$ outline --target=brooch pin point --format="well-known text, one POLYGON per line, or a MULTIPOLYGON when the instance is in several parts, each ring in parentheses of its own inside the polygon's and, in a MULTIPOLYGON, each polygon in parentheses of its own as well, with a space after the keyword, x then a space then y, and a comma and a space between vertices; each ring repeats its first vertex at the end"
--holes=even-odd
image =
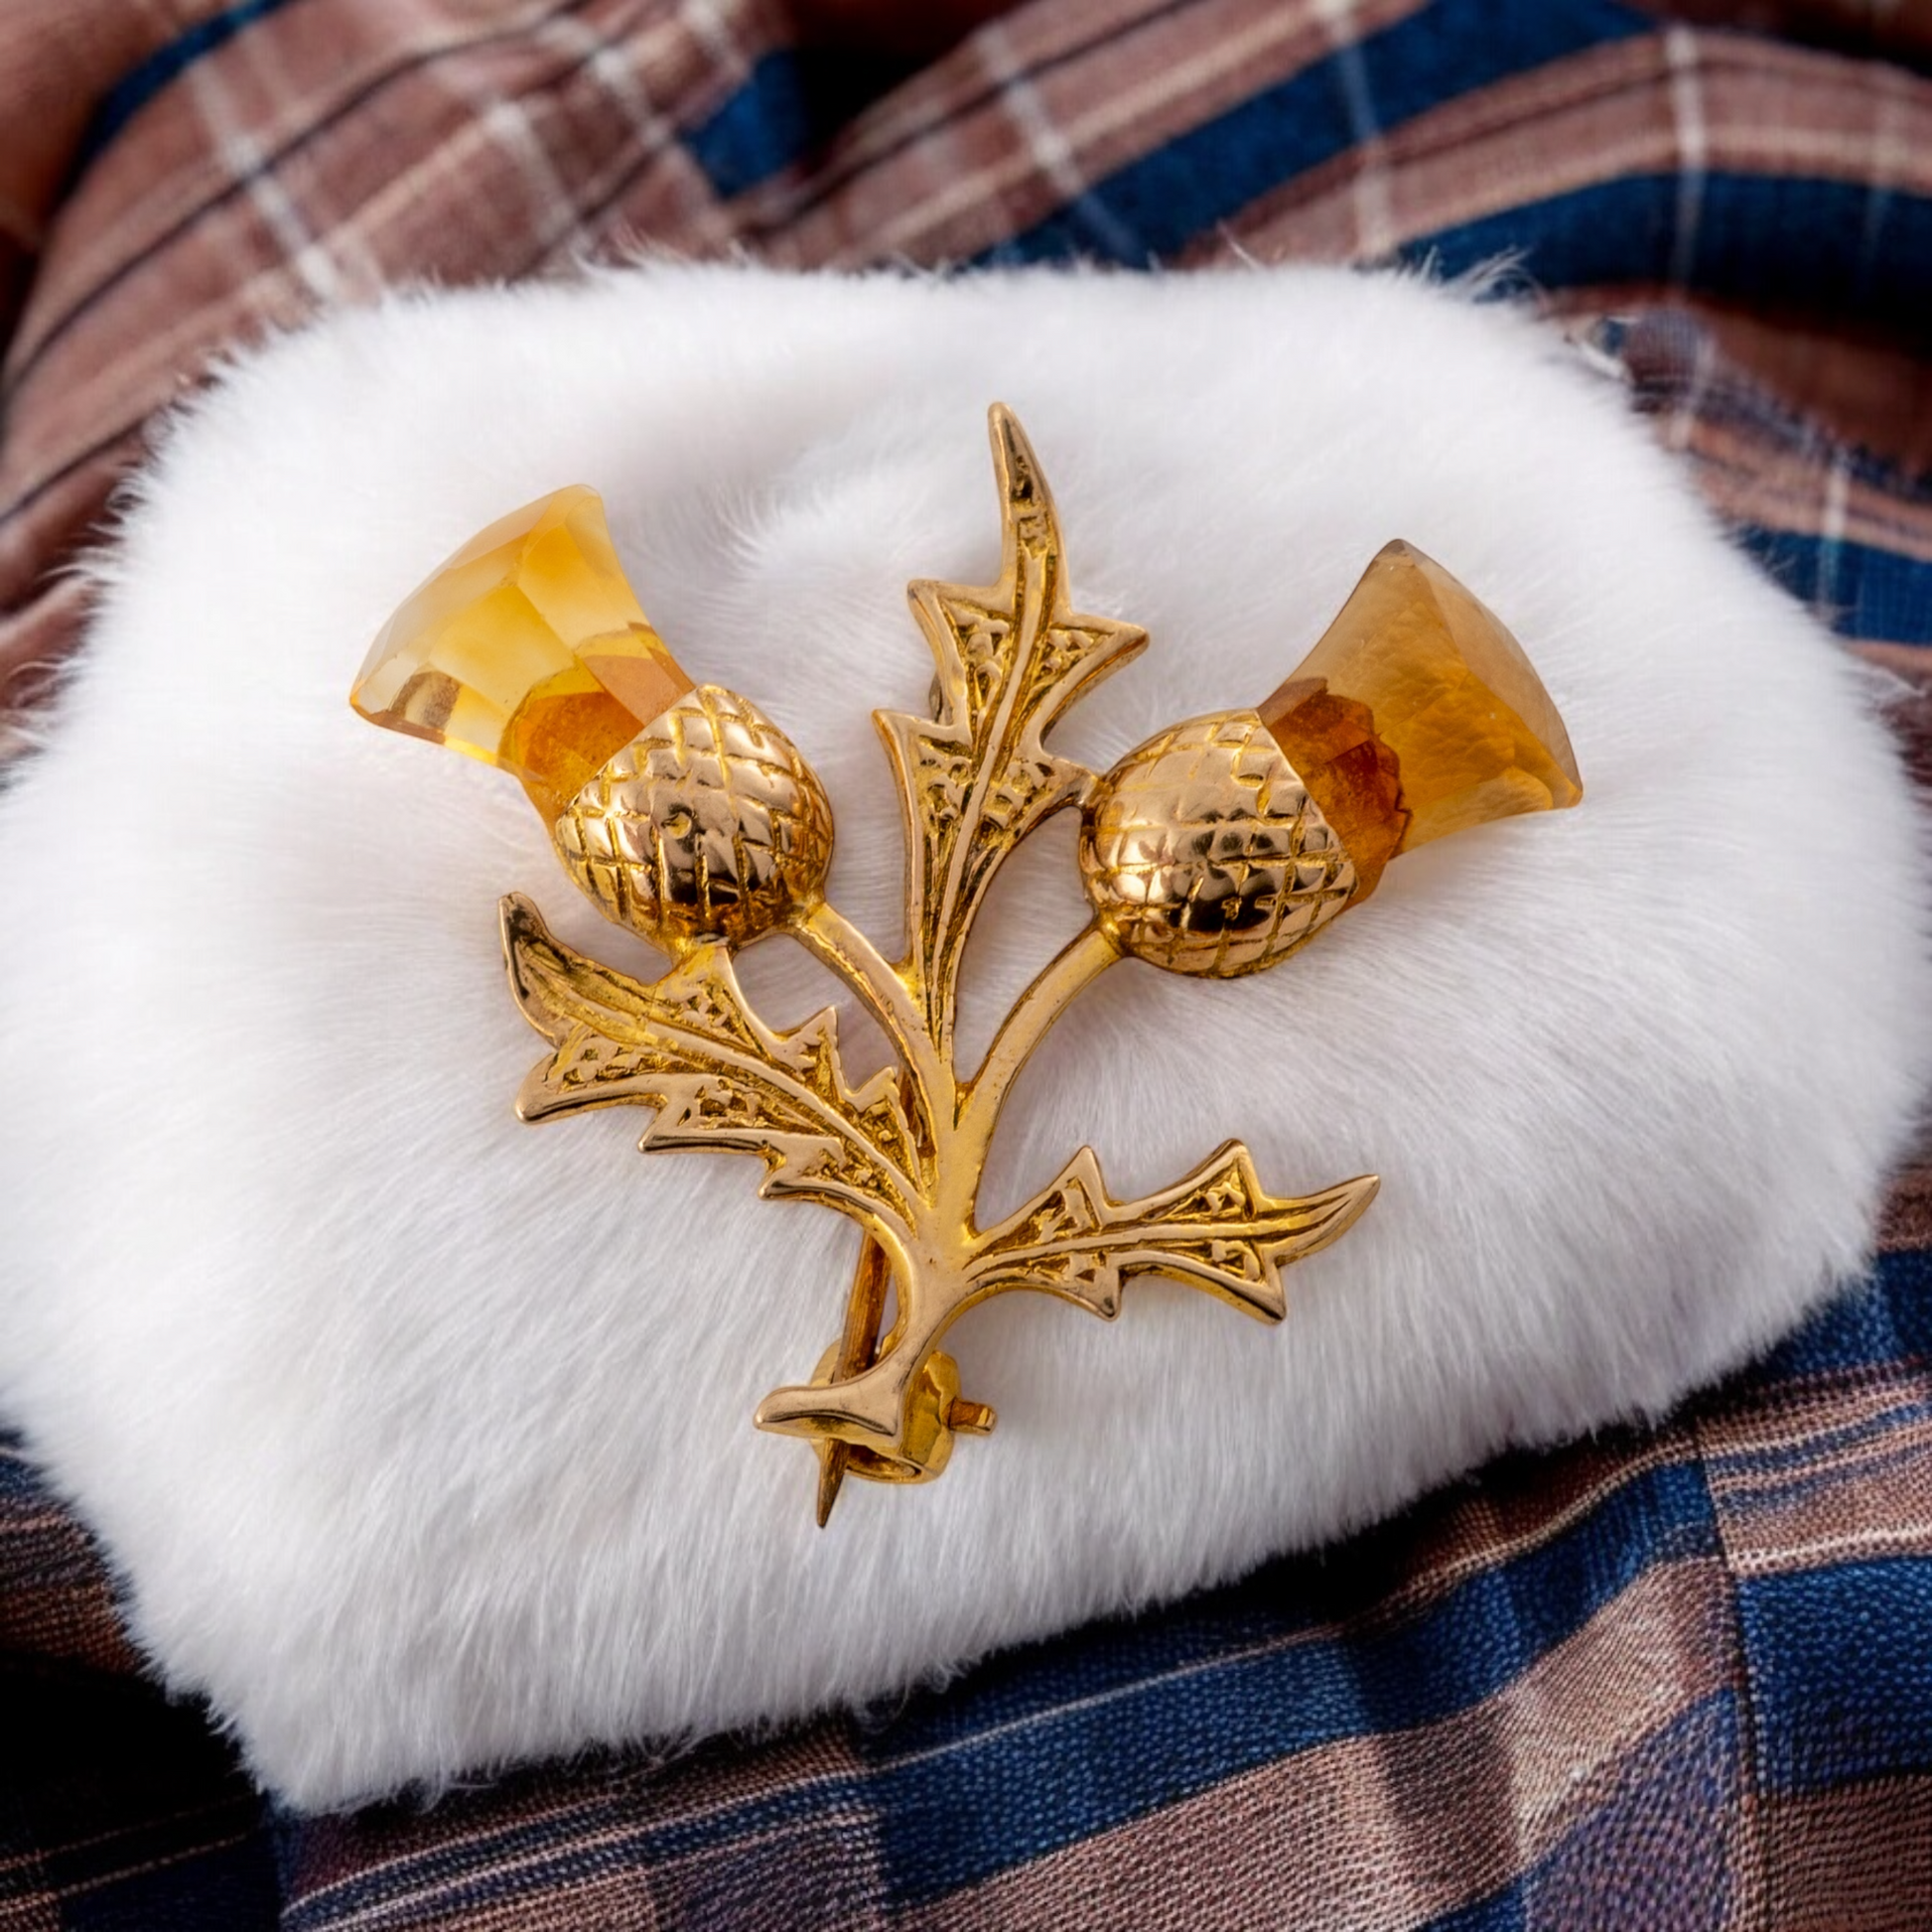
POLYGON ((1013 412, 996 404, 989 421, 1002 517, 1002 574, 990 588, 915 581, 907 594, 938 664, 933 715, 875 714, 902 802, 906 855, 907 954, 892 962, 824 897, 834 826, 825 790, 789 739, 745 698, 686 676, 623 579, 596 492, 573 486, 512 513, 467 544, 398 609, 357 676, 350 703, 372 721, 510 769, 543 817, 565 871, 602 911, 670 954, 666 975, 645 984, 565 947, 521 895, 502 901, 502 938, 515 1000, 551 1047, 516 1097, 525 1121, 624 1103, 655 1110, 639 1147, 757 1154, 765 1195, 815 1200, 857 1220, 864 1236, 840 1333, 807 1382, 775 1388, 757 1409, 758 1427, 806 1439, 820 1457, 816 1516, 825 1524, 847 1475, 900 1483, 938 1476, 958 1435, 991 1432, 994 1409, 962 1396, 956 1363, 938 1345, 956 1318, 989 1296, 1020 1289, 1052 1293, 1111 1319, 1132 1277, 1162 1273, 1271 1321, 1287 1312, 1280 1271, 1339 1238, 1366 1209, 1379 1183, 1365 1174, 1302 1198, 1268 1194, 1243 1144, 1230 1140, 1173 1186, 1128 1202, 1109 1194, 1094 1152, 1082 1148, 1044 1190, 994 1226, 977 1220, 978 1179, 1009 1088, 1039 1039, 1085 986, 1124 956, 1185 974, 1231 978, 1277 965, 1375 889, 1385 865, 1424 842, 1497 817, 1576 804, 1583 790, 1562 719, 1510 632, 1449 574, 1404 542, 1387 545, 1305 661, 1257 708, 1187 720, 1130 752, 1102 776, 1045 747, 1045 734, 1073 702, 1147 644, 1139 627, 1072 609, 1055 506, 1013 412), (963 1072, 953 1055, 957 972, 971 925, 998 868, 1050 814, 1080 811, 1079 867, 1094 917, 1015 1002, 979 1068, 963 1072), (845 1077, 832 1009, 783 1034, 765 1027, 738 985, 732 953, 771 932, 786 932, 834 971, 885 1030, 897 1063, 856 1088, 845 1077))

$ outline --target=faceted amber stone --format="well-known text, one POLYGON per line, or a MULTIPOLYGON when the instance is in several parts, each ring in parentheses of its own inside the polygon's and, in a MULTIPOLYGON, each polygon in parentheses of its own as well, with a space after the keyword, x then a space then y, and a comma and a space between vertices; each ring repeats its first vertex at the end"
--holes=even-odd
POLYGON ((350 692, 353 708, 375 723, 457 749, 516 774, 548 824, 609 759, 693 686, 652 628, 619 565, 598 492, 581 485, 561 489, 493 523, 449 559, 400 606, 376 639, 350 692))
POLYGON ((1355 862, 1365 897, 1389 858, 1451 832, 1507 815, 1575 805, 1583 786, 1563 721, 1521 647, 1501 622, 1447 571, 1405 542, 1395 541, 1380 552, 1327 631, 1286 683, 1257 710, 1355 862))
POLYGON ((1376 733, 1374 716, 1366 704, 1331 693, 1324 678, 1298 676, 1282 686, 1259 710, 1264 722, 1355 864, 1358 899, 1373 890, 1387 861, 1396 853, 1410 817, 1403 806, 1397 755, 1376 733))

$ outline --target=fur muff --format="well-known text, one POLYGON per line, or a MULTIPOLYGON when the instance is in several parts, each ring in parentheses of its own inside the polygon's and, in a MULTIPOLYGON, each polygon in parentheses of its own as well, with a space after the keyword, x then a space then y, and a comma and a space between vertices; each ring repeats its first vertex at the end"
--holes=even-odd
MULTIPOLYGON (((170 432, 103 560, 104 600, 46 740, 0 802, 9 936, 0 954, 0 1406, 111 1552, 134 1633, 169 1685, 207 1696, 271 1788, 313 1808, 595 1741, 685 1736, 885 1694, 1003 1645, 1205 1585, 1373 1519, 1495 1451, 1657 1411, 1761 1348, 1862 1266, 1932 1053, 1926 876, 1908 787, 1856 662, 1730 546, 1610 383, 1523 315, 1407 280, 1312 269, 1161 277, 786 278, 749 269, 653 266, 565 285, 411 298, 335 319, 237 365, 170 432), (1290 1318, 1273 1331, 1179 1286, 1137 1284, 1113 1327, 1041 1296, 1008 1296, 953 1331, 965 1387, 1001 1417, 929 1489, 852 1484, 821 1534, 805 1449, 750 1426, 760 1395, 805 1375, 837 1331, 856 1236, 828 1211, 757 1200, 751 1163, 637 1157, 635 1112, 524 1128, 510 1098, 541 1049, 504 991, 497 897, 529 893, 572 942, 638 973, 650 958, 576 897, 507 778, 359 723, 345 696, 370 635, 439 559, 505 509, 571 481, 602 488, 631 581, 686 668, 746 695, 784 727, 825 780, 838 817, 833 898, 890 948, 900 924, 900 835, 872 708, 922 709, 932 666, 902 600, 909 577, 989 581, 999 536, 982 424, 995 397, 1020 411, 1059 498, 1077 607, 1148 625, 1153 648, 1069 716, 1059 744, 1099 767, 1173 719, 1258 701, 1297 663, 1385 539, 1410 537, 1508 621, 1566 714, 1587 790, 1579 810, 1495 824, 1405 858, 1369 902, 1279 971, 1223 985, 1124 964, 1076 1005, 1015 1090, 987 1200, 1010 1206, 1091 1140, 1117 1192, 1154 1190, 1238 1134, 1278 1192, 1379 1172, 1382 1195, 1349 1237, 1289 1275, 1290 1318)), ((1084 913, 1064 816, 1001 880, 967 965, 966 1052, 1084 913)), ((787 940, 744 958, 767 1018, 796 1021, 833 989, 787 940)))

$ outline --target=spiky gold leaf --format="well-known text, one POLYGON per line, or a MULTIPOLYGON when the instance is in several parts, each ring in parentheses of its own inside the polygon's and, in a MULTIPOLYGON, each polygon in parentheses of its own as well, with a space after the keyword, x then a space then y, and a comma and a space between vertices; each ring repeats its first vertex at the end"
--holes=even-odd
POLYGON ((526 1018, 556 1050, 530 1073, 518 1095, 517 1110, 526 1121, 615 1104, 643 1104, 658 1110, 639 1145, 647 1152, 700 1148, 757 1154, 767 1166, 761 1193, 811 1198, 859 1215, 879 1214, 907 1229, 923 1178, 894 1070, 887 1069, 855 1091, 842 1073, 833 1010, 823 1010, 787 1034, 769 1031, 746 1003, 724 945, 698 946, 649 986, 587 958, 554 937, 529 899, 512 895, 502 902, 503 943, 514 995, 526 1018))
POLYGON ((1110 1318, 1119 1311, 1122 1285, 1132 1276, 1156 1273, 1178 1277, 1262 1317, 1279 1320, 1287 1311, 1279 1271, 1337 1239, 1367 1207, 1378 1186, 1374 1177, 1356 1178, 1308 1197, 1275 1197, 1262 1188, 1245 1145, 1230 1141, 1185 1178, 1157 1193, 1125 1203, 1110 1198, 1092 1149, 1082 1149, 1047 1188, 980 1241, 968 1272, 983 1293, 1017 1286, 1048 1290, 1110 1318))
POLYGON ((1082 802, 1094 777, 1084 766, 1044 750, 1041 736, 1079 695, 1146 645, 1146 633, 1137 626, 1071 612, 1056 512, 1034 453, 1012 412, 996 406, 989 420, 1003 522, 1002 576, 988 589, 919 580, 907 588, 912 610, 937 659, 938 717, 876 713, 901 796, 907 843, 908 969, 917 984, 929 1030, 942 1050, 948 1045, 957 969, 971 920, 1000 864, 1052 811, 1082 802))

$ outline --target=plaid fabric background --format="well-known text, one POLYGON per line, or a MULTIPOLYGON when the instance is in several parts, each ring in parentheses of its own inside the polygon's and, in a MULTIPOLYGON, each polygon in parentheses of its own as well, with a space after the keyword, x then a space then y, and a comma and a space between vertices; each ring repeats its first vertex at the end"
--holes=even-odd
MULTIPOLYGON (((37 695, 85 616, 72 560, 160 410, 224 346, 399 279, 522 277, 645 242, 797 264, 1091 258, 1132 265, 1292 256, 1474 266, 1500 254, 1689 459, 1742 543, 1859 650, 1890 671, 1907 753, 1932 783, 1932 14, 1921 0, 1629 6, 1606 0, 1052 0, 950 8, 966 37, 923 65, 903 47, 838 48, 838 7, 789 12, 750 0, 0 0, 0 688, 16 746, 32 740, 37 695)), ((0 1926, 44 1928, 1139 1927, 1924 1927, 1932 1924, 1932 1169, 1900 1176, 1875 1274, 1758 1368, 1657 1428, 1496 1465, 1332 1553, 1271 1566, 1238 1587, 995 1660, 938 1697, 661 1764, 636 1755, 534 1770, 439 1804, 303 1824, 267 1807, 194 1709, 168 1706, 139 1676, 88 1538, 0 1444, 0 1926)))

